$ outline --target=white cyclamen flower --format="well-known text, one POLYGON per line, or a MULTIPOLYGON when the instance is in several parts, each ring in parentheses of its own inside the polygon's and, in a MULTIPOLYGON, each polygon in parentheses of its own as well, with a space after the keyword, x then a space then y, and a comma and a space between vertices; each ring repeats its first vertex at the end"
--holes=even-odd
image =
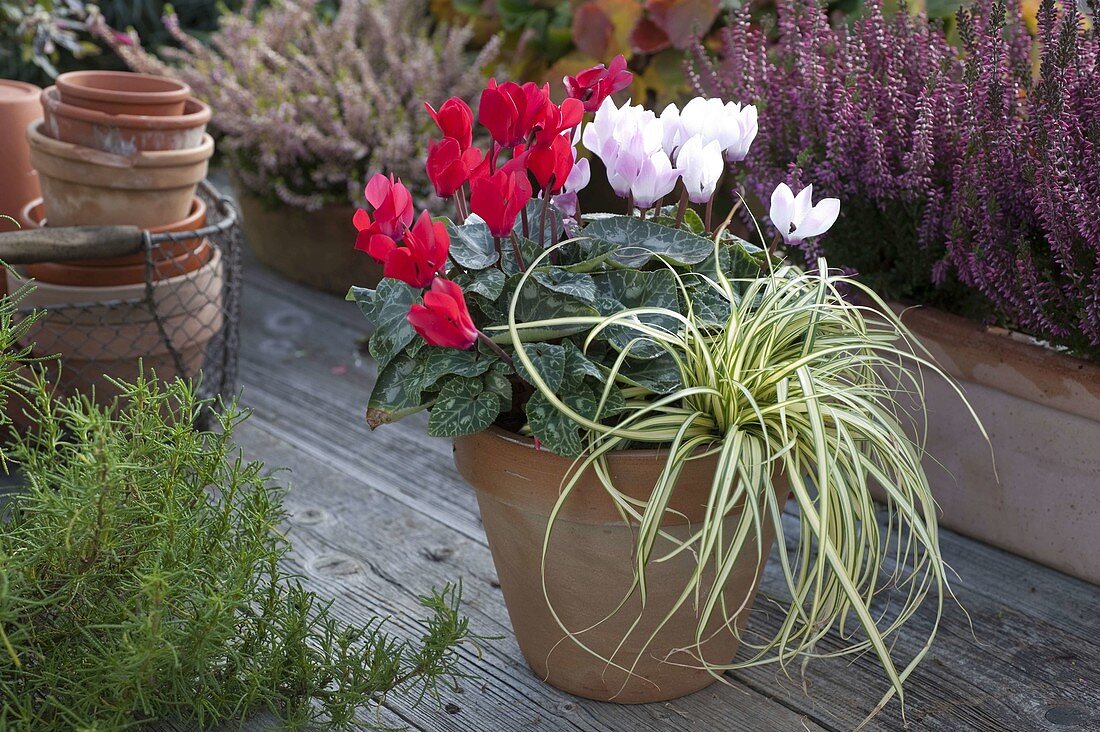
POLYGON ((730 162, 740 162, 746 158, 750 147, 758 132, 758 115, 757 108, 753 105, 746 105, 743 109, 739 105, 731 102, 726 105, 726 116, 723 126, 723 136, 720 141, 722 145, 726 160, 730 162))
POLYGON ((661 149, 640 160, 636 177, 629 188, 636 206, 641 209, 647 209, 672 191, 680 175, 680 170, 673 167, 669 158, 661 149))
POLYGON ((676 157, 676 164, 680 171, 690 201, 698 204, 705 203, 713 197, 719 180, 725 168, 721 147, 717 140, 704 141, 702 136, 697 135, 688 139, 680 148, 676 157))
POLYGON ((840 201, 836 198, 826 198, 812 205, 812 184, 807 185, 796 197, 786 183, 779 183, 771 196, 770 215, 771 221, 788 244, 797 243, 805 239, 825 233, 839 217, 840 201))

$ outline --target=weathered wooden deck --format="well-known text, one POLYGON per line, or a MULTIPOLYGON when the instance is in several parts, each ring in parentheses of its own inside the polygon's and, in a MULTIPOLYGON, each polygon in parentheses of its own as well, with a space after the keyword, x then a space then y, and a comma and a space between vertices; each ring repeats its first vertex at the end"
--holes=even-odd
MULTIPOLYGON (((415 418, 370 433, 362 418, 374 371, 373 364, 358 354, 356 342, 365 332, 365 322, 352 304, 286 283, 249 260, 245 273, 242 373, 245 403, 256 411, 238 435, 247 455, 286 468, 297 566, 309 586, 334 599, 337 614, 351 620, 374 614, 391 615, 394 632, 417 636, 417 595, 461 577, 473 632, 504 638, 484 643, 482 658, 467 648, 462 669, 482 677, 445 696, 443 710, 428 704, 415 708, 395 696, 382 712, 382 722, 418 730, 447 731, 582 730, 587 731, 712 730, 753 732, 851 730, 877 702, 885 687, 874 658, 812 663, 803 682, 795 668, 792 680, 773 669, 734 673, 728 683, 676 701, 644 706, 622 706, 575 699, 542 683, 526 668, 513 637, 472 492, 454 471, 449 442, 425 437, 424 420, 415 418)), ((948 532, 942 532, 943 551, 958 576, 952 586, 973 622, 955 605, 948 606, 935 647, 907 685, 906 721, 912 730, 1014 732, 1100 729, 1100 589, 948 532)), ((907 656, 927 627, 931 606, 898 641, 898 652, 907 656)), ((901 708, 895 701, 868 727, 873 730, 902 730, 901 708)), ((266 730, 268 724, 259 719, 249 727, 266 730)), ((773 573, 765 585, 779 586, 773 573)), ((759 613, 752 622, 768 623, 759 613)))

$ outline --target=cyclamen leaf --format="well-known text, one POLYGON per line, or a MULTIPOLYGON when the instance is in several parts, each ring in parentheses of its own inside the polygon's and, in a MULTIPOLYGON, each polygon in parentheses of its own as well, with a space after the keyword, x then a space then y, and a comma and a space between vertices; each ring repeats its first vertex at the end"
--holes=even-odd
POLYGON ((499 414, 501 406, 501 397, 492 391, 486 391, 481 380, 456 378, 446 382, 432 408, 428 425, 428 433, 433 436, 442 437, 454 437, 479 432, 490 426, 499 414))
POLYGON ((362 288, 352 288, 348 297, 353 297, 369 320, 374 323, 375 329, 368 342, 368 350, 378 363, 379 371, 383 370, 389 365, 390 361, 416 338, 416 332, 407 321, 406 316, 411 305, 420 299, 420 292, 406 284, 397 280, 386 278, 380 282, 377 289, 373 291, 362 288))
POLYGON ((409 377, 410 384, 423 391, 432 389, 438 380, 447 375, 466 377, 477 377, 485 373, 498 359, 494 356, 482 353, 475 349, 464 350, 427 346, 419 352, 417 369, 409 377))
POLYGON ((578 424, 545 399, 541 392, 535 392, 526 405, 526 412, 531 429, 544 448, 556 454, 574 458, 583 451, 578 424))
MULTIPOLYGON (((516 260, 513 243, 507 239, 501 241, 502 258, 501 267, 504 273, 510 276, 521 272, 516 260)), ((544 249, 537 243, 516 234, 525 266, 529 267, 544 253, 544 249)))
POLYGON ((564 371, 567 376, 577 378, 588 376, 592 377, 601 382, 607 381, 604 372, 575 345, 569 340, 564 340, 563 344, 564 356, 564 371))
POLYGON ((502 271, 494 267, 483 269, 468 273, 458 272, 451 277, 464 291, 468 295, 478 295, 489 301, 497 301, 503 289, 506 280, 502 271))
POLYGON ((450 255, 460 266, 468 270, 482 270, 492 266, 499 259, 492 236, 487 225, 480 221, 472 221, 459 225, 455 224, 448 219, 444 219, 450 239, 450 255))
POLYGON ((414 384, 413 375, 419 365, 419 360, 405 350, 380 370, 368 402, 367 421, 372 428, 394 421, 424 408, 426 404, 422 401, 422 393, 414 384))
POLYGON ((559 251, 568 252, 572 255, 573 263, 562 265, 563 269, 573 272, 591 272, 600 268, 617 250, 618 246, 610 242, 596 239, 583 239, 583 240, 563 246, 559 251))
POLYGON ((556 292, 572 296, 589 303, 595 304, 597 294, 595 284, 589 275, 577 272, 571 272, 559 267, 552 267, 545 270, 541 268, 532 273, 532 278, 545 287, 556 292))
MULTIPOLYGON (((521 321, 536 321, 559 318, 580 317, 595 317, 600 314, 594 305, 576 298, 547 288, 533 278, 528 279, 518 297, 516 308, 517 318, 521 321)), ((520 275, 512 275, 506 288, 506 296, 510 298, 519 282, 520 275)), ((584 325, 576 329, 562 329, 571 332, 585 329, 584 325)))
MULTIPOLYGON (((534 364, 537 372, 550 391, 557 392, 560 387, 565 374, 566 352, 565 348, 560 345, 544 343, 523 344, 525 352, 534 364)), ((520 377, 529 383, 535 384, 526 366, 519 358, 515 358, 514 362, 520 377)))
POLYGON ((542 199, 532 198, 527 203, 525 207, 528 223, 528 231, 525 236, 523 229, 523 214, 517 216, 512 231, 521 239, 525 237, 530 240, 541 250, 546 248, 546 243, 550 241, 554 231, 560 236, 563 231, 563 217, 559 209, 551 203, 547 204, 547 214, 545 224, 545 241, 541 243, 540 236, 542 225, 542 213, 543 203, 542 199))
POLYGON ((672 229, 654 222, 626 216, 613 216, 592 221, 583 231, 581 235, 615 244, 620 248, 610 259, 621 267, 636 268, 645 265, 653 256, 657 255, 672 263, 683 265, 694 264, 704 260, 712 253, 714 245, 709 239, 681 229, 672 229))

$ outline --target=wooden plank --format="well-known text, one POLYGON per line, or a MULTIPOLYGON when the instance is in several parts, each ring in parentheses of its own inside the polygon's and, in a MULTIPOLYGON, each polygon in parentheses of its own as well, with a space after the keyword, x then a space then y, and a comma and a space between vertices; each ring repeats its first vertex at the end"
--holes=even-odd
MULTIPOLYGON (((963 578, 954 585, 974 619, 980 641, 973 639, 962 613, 949 607, 936 647, 908 686, 909 720, 922 729, 1035 730, 1100 727, 1095 711, 1098 693, 1089 680, 1099 678, 1096 659, 1100 654, 1091 640, 1100 636, 1100 619, 1094 609, 1100 602, 1100 590, 943 531, 944 554, 963 578)), ((297 291, 253 273, 245 296, 249 315, 244 348, 250 395, 262 402, 265 426, 349 476, 365 473, 361 480, 412 508, 450 524, 471 541, 479 541, 475 505, 450 468, 448 448, 422 436, 422 424, 388 426, 370 435, 358 420, 374 372, 369 364, 355 362, 350 342, 363 330, 345 316, 349 306, 337 300, 297 291), (307 314, 309 322, 294 333, 276 330, 278 308, 307 314), (271 355, 270 338, 284 338, 279 364, 252 357, 252 347, 271 355), (422 457, 395 470, 408 455, 411 443, 422 457), (406 488, 408 474, 418 476, 414 490, 406 488)), ((806 698, 799 683, 791 683, 771 669, 737 673, 737 678, 831 728, 852 728, 884 688, 874 660, 865 657, 848 666, 837 662, 814 664, 808 677, 812 698, 806 698)), ((902 723, 896 703, 869 728, 894 729, 902 723)), ((927 617, 923 617, 898 643, 899 652, 913 652, 913 643, 927 617)))
POLYGON ((579 700, 542 683, 528 670, 513 639, 488 550, 483 545, 369 487, 365 482, 337 472, 269 429, 261 412, 239 431, 239 441, 248 455, 262 456, 274 465, 293 465, 293 488, 287 498, 295 557, 291 567, 304 578, 306 585, 333 599, 336 615, 353 622, 374 613, 392 616, 391 630, 411 639, 418 636, 416 596, 457 577, 464 578, 465 609, 477 634, 504 636, 481 644, 485 656, 479 660, 469 648, 464 654, 462 669, 483 677, 483 683, 462 683, 461 693, 443 693, 444 713, 427 706, 410 709, 399 696, 390 699, 390 707, 402 718, 423 730, 505 730, 528 729, 569 730, 660 730, 687 720, 703 729, 718 728, 753 732, 777 724, 779 729, 823 729, 762 695, 734 686, 724 686, 682 700, 643 707, 603 704, 579 700))

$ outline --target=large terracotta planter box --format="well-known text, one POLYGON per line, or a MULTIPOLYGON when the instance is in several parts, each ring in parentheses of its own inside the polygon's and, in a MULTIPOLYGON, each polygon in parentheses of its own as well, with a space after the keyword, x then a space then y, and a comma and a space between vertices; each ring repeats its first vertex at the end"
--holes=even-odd
POLYGON ((903 320, 949 374, 956 378, 989 434, 994 454, 954 392, 942 379, 926 380, 928 432, 925 467, 941 510, 941 525, 1092 582, 1100 581, 1100 365, 1058 353, 1022 336, 994 329, 928 307, 906 310, 903 320))

